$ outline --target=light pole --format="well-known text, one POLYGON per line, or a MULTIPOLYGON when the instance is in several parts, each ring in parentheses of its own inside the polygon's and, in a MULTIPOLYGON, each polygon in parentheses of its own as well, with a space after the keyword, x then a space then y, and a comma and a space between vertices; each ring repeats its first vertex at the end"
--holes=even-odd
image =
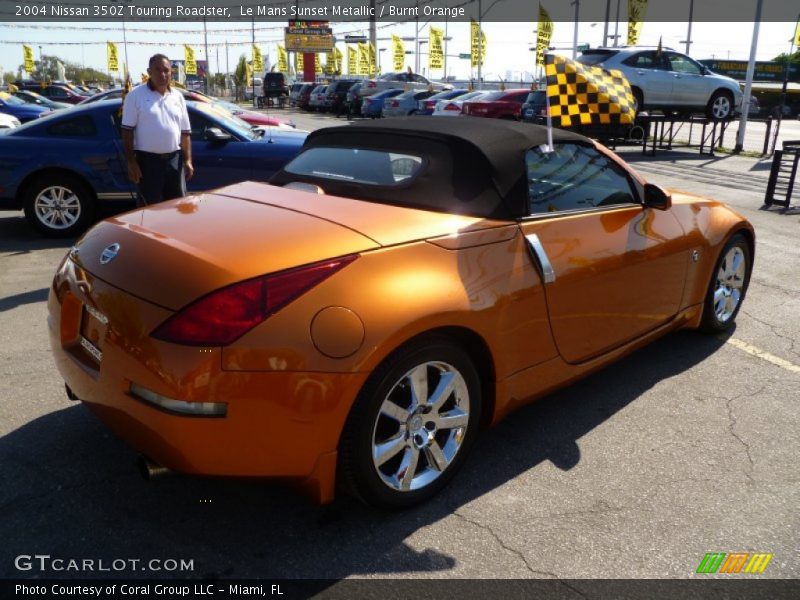
POLYGON ((742 151, 745 134, 748 112, 747 108, 750 98, 754 73, 761 13, 762 5, 762 0, 757 0, 757 4, 751 46, 751 51, 746 76, 745 88, 743 98, 743 103, 747 103, 742 106, 741 115, 734 152, 738 153, 742 151))
POLYGON ((572 58, 574 61, 577 57, 578 34, 579 22, 579 14, 580 0, 575 0, 570 4, 574 4, 575 8, 575 19, 574 30, 573 43, 572 58))

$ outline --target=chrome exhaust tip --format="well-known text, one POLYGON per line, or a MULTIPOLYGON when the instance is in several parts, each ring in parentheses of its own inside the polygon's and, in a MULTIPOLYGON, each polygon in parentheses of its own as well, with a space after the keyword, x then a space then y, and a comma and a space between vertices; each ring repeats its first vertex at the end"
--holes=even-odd
POLYGON ((143 455, 139 455, 136 460, 137 467, 142 477, 145 481, 151 481, 168 475, 172 473, 169 469, 158 464, 143 455))

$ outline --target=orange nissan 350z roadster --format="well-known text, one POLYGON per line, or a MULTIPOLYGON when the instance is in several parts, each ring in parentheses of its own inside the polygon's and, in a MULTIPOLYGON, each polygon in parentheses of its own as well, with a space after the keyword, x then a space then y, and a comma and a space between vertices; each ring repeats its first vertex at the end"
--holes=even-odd
POLYGON ((96 225, 70 251, 56 273, 49 299, 52 351, 71 398, 83 401, 100 419, 142 454, 141 466, 205 475, 272 477, 301 483, 322 503, 333 499, 336 483, 370 504, 398 507, 426 500, 442 488, 462 465, 480 427, 496 423, 510 411, 595 370, 679 327, 721 331, 731 327, 747 289, 754 253, 754 230, 744 218, 719 202, 665 191, 648 183, 610 151, 582 136, 557 130, 549 147, 546 129, 532 125, 465 117, 461 119, 401 119, 318 130, 309 136, 301 153, 267 184, 247 182, 113 217, 96 225))

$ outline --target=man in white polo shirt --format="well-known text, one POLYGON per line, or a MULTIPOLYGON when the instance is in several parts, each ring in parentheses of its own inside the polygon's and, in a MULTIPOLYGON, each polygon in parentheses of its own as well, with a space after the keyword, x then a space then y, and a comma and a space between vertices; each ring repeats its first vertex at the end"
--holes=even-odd
POLYGON ((186 196, 186 180, 191 179, 194 171, 192 164, 190 135, 191 129, 185 101, 181 93, 171 88, 171 63, 164 54, 156 54, 149 59, 149 80, 146 85, 140 85, 127 94, 124 101, 121 128, 129 179, 138 186, 140 206, 186 196))

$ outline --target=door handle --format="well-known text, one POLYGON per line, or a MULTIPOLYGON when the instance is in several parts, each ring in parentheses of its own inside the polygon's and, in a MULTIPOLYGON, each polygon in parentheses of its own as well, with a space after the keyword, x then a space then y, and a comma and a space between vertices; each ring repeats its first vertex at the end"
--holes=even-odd
POLYGON ((553 267, 541 242, 536 233, 525 235, 527 243, 540 267, 542 272, 543 281, 546 284, 555 282, 556 278, 553 267))

